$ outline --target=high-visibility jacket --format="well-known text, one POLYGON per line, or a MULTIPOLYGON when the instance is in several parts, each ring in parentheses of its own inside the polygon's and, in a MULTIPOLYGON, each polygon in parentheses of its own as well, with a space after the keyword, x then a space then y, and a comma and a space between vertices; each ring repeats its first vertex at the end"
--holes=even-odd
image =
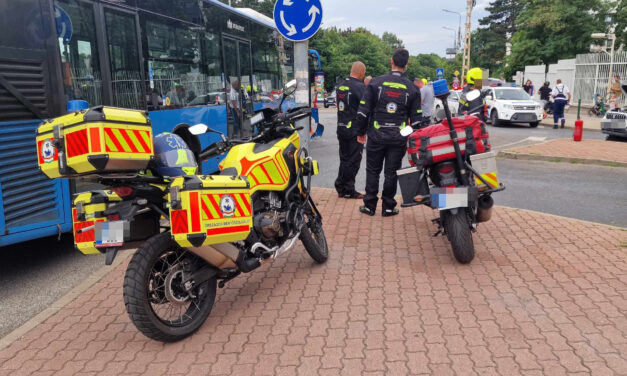
POLYGON ((353 138, 357 136, 356 128, 353 125, 356 119, 359 106, 364 94, 365 86, 363 82, 353 77, 349 77, 336 88, 336 100, 338 119, 337 135, 341 138, 353 138))
POLYGON ((393 71, 388 74, 374 78, 366 88, 364 96, 359 107, 357 119, 358 134, 363 135, 367 133, 371 141, 392 144, 404 144, 408 138, 401 135, 400 130, 407 126, 419 127, 422 121, 421 98, 419 89, 402 73, 397 71, 393 71), (367 120, 371 118, 371 125, 367 120))

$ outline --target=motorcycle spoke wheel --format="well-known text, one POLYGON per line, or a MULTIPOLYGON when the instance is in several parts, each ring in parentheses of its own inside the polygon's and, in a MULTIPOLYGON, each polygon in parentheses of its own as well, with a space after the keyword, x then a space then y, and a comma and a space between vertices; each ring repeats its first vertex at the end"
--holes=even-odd
POLYGON ((329 252, 328 245, 321 221, 319 216, 313 214, 313 212, 310 207, 305 213, 305 224, 302 228, 300 238, 306 250, 315 262, 320 264, 324 263, 328 260, 329 252))

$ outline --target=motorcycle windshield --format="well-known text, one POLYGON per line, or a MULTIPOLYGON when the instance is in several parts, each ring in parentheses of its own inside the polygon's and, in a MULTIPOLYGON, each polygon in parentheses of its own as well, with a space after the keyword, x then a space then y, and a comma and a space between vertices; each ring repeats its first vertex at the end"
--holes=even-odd
POLYGON ((192 151, 188 149, 175 149, 161 154, 157 157, 160 166, 165 167, 197 167, 196 159, 192 151))

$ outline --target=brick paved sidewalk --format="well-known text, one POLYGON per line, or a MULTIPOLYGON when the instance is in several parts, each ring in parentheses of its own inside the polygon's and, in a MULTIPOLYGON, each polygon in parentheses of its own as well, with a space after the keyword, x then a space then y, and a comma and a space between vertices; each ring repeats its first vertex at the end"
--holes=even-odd
POLYGON ((475 240, 478 256, 470 266, 456 264, 444 239, 431 237, 434 212, 426 208, 405 209, 395 218, 367 217, 357 213, 358 201, 339 200, 332 190, 316 189, 315 196, 324 215, 331 253, 329 263, 316 267, 300 245, 289 254, 248 275, 236 279, 220 292, 212 315, 196 335, 179 343, 166 345, 144 338, 130 323, 122 302, 122 281, 125 264, 118 267, 74 301, 0 353, 0 375, 94 374, 111 375, 125 374, 248 375, 429 374, 530 375, 627 374, 627 231, 521 210, 497 208, 493 221, 481 226, 475 240))
POLYGON ((603 163, 601 162, 619 164, 627 166, 627 143, 597 140, 583 140, 577 143, 571 139, 556 139, 540 144, 511 149, 504 152, 506 154, 516 154, 524 156, 537 156, 546 159, 553 159, 557 160, 562 159, 566 161, 578 161, 582 162, 589 161, 603 163))

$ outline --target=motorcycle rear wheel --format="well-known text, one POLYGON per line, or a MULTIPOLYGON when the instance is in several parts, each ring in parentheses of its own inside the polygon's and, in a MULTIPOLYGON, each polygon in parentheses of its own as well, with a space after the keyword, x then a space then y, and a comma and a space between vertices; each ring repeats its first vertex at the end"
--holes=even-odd
POLYGON ((475 250, 468 215, 464 210, 458 210, 457 214, 453 214, 449 211, 445 211, 441 212, 444 229, 451 244, 454 256, 459 263, 464 264, 468 264, 475 258, 475 250))
POLYGON ((321 220, 319 216, 314 214, 312 209, 308 206, 305 212, 305 224, 302 228, 300 238, 305 248, 308 253, 316 263, 320 264, 324 263, 328 260, 329 252, 327 241, 324 232, 321 220))
POLYGON ((212 309, 215 300, 217 281, 215 277, 204 283, 193 288, 194 298, 190 297, 178 282, 183 275, 182 268, 183 263, 194 258, 188 251, 178 246, 172 239, 169 232, 164 232, 149 239, 136 251, 127 268, 124 281, 123 293, 125 305, 130 318, 133 323, 143 334, 152 339, 164 342, 174 342, 184 339, 198 330, 206 320, 212 309))

